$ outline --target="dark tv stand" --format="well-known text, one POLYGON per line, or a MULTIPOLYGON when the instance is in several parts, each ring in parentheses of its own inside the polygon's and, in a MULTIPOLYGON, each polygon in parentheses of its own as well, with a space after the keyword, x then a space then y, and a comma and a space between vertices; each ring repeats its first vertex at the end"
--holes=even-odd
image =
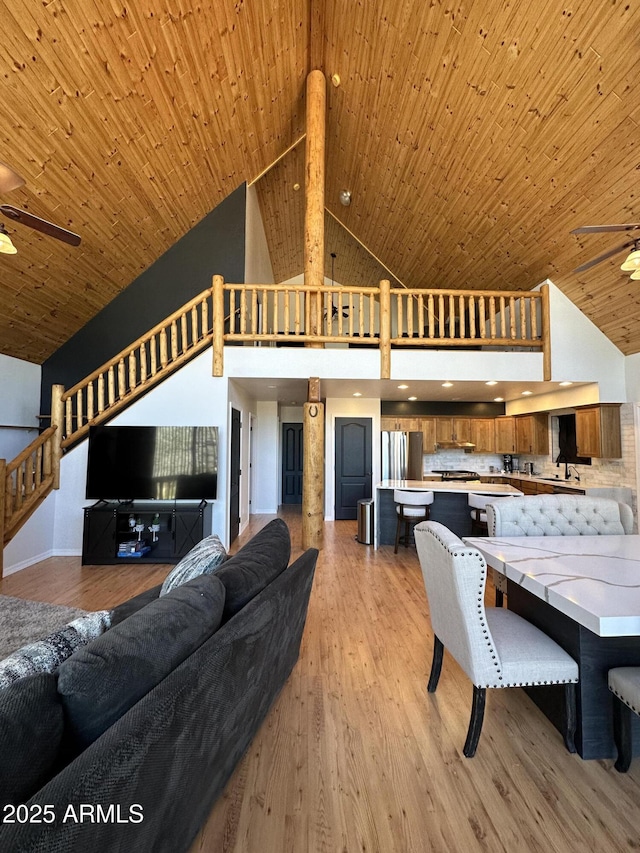
POLYGON ((124 562, 175 564, 211 530, 211 505, 203 501, 199 504, 168 501, 134 501, 126 503, 111 501, 100 501, 84 509, 84 522, 82 556, 82 565, 113 565, 124 562), (145 526, 139 537, 147 542, 149 550, 132 552, 129 548, 120 549, 124 543, 138 540, 138 533, 130 527, 130 516, 145 526), (157 541, 153 541, 153 534, 149 529, 156 515, 159 528, 156 534, 157 541))

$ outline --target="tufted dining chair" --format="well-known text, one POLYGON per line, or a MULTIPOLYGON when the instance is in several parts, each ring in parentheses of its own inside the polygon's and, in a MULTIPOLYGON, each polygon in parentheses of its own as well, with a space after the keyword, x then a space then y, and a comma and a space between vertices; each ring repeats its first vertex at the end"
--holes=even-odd
POLYGON ((614 739, 617 750, 617 758, 614 766, 618 772, 626 773, 630 766, 633 752, 632 747, 632 720, 633 714, 640 715, 640 667, 634 666, 616 667, 609 670, 608 675, 608 686, 613 695, 613 721, 614 739))
POLYGON ((427 690, 435 693, 441 672, 444 649, 448 650, 473 683, 473 699, 471 717, 463 752, 466 757, 473 757, 479 741, 483 720, 487 688, 496 688, 563 684, 565 697, 564 742, 569 752, 575 752, 576 701, 575 686, 578 680, 578 664, 558 644, 537 628, 513 612, 502 608, 484 608, 484 598, 487 570, 485 561, 480 552, 466 545, 446 527, 436 522, 427 521, 416 525, 415 532, 417 549, 427 594, 434 636, 433 660, 427 690))
POLYGON ((394 553, 398 553, 398 547, 400 543, 408 547, 413 526, 421 521, 428 520, 430 515, 430 506, 434 500, 434 491, 405 490, 394 489, 394 499, 396 506, 397 520, 394 553))

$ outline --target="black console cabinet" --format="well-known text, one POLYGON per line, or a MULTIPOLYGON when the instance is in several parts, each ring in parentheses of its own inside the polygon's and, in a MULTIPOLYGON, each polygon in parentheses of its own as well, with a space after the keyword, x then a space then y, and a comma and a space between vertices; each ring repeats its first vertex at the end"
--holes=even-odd
POLYGON ((176 563, 196 544, 211 530, 211 504, 186 504, 156 501, 136 501, 132 503, 101 502, 85 509, 82 554, 82 565, 107 565, 122 562, 157 563, 176 563), (128 547, 121 549, 122 544, 143 540, 149 550, 138 556, 128 547), (134 529, 137 523, 145 528, 139 532, 134 529), (154 539, 154 532, 149 529, 154 524, 158 526, 154 539))

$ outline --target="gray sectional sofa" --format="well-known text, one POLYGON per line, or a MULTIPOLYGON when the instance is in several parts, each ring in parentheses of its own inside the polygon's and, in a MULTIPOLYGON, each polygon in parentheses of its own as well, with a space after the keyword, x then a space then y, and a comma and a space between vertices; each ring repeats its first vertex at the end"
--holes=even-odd
POLYGON ((0 747, 3 751, 0 773, 0 850, 55 853, 85 851, 176 853, 187 850, 268 712, 298 658, 318 551, 310 549, 290 565, 290 534, 283 521, 275 519, 212 574, 195 578, 159 598, 159 586, 115 608, 111 629, 72 654, 55 672, 28 676, 0 691, 0 747))

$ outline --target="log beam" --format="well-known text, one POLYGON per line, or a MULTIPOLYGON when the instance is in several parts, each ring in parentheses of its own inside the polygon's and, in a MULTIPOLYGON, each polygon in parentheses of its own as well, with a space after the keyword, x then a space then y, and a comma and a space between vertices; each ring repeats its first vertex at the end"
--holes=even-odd
MULTIPOLYGON (((308 331, 311 335, 319 335, 322 316, 318 306, 321 301, 316 295, 321 291, 324 285, 324 253, 325 157, 326 96, 326 82, 323 72, 314 68, 307 77, 306 96, 305 184, 304 262, 304 277, 305 287, 310 291, 306 296, 310 300, 309 323, 310 327, 308 331)), ((321 348, 323 344, 311 342, 310 347, 321 348)))
POLYGON ((323 544, 324 508, 324 477, 325 417, 324 404, 320 402, 305 402, 303 409, 303 474, 302 497, 302 549, 312 548, 321 549, 323 544))

